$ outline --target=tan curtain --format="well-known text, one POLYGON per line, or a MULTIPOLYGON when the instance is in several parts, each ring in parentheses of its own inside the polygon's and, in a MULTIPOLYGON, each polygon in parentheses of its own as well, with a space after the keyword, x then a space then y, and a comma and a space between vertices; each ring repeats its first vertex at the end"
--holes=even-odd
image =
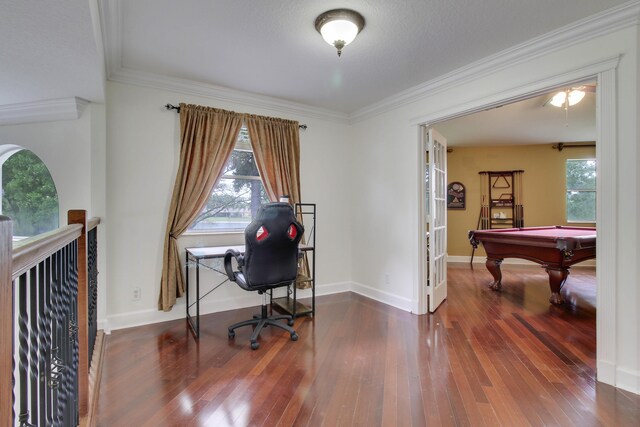
MULTIPOLYGON (((295 121, 251 115, 246 117, 245 122, 247 126, 256 164, 267 193, 271 201, 278 201, 280 196, 288 195, 291 204, 300 203, 301 199, 299 166, 300 160, 299 123, 295 121)), ((306 253, 301 265, 300 273, 304 276, 309 276, 309 268, 306 253)), ((311 286, 310 281, 301 280, 295 285, 299 288, 307 288, 311 286)), ((301 243, 305 244, 304 237, 301 243)))
POLYGON ((295 121, 251 115, 247 116, 245 120, 258 169, 267 193, 271 201, 278 201, 280 196, 288 195, 292 204, 300 203, 300 182, 299 163, 300 155, 299 132, 299 124, 295 121))
POLYGON ((208 200, 212 190, 219 179, 225 165, 233 149, 243 121, 243 114, 201 106, 180 104, 180 122, 181 144, 179 165, 170 206, 163 252, 163 265, 158 310, 169 311, 174 306, 177 297, 184 295, 184 281, 180 255, 178 251, 177 238, 184 233, 200 212, 208 200))

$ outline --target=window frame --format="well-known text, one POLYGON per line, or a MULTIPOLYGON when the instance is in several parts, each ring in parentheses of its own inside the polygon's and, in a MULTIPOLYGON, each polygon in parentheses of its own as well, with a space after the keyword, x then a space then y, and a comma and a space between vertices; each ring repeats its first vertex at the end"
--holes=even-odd
POLYGON ((596 224, 597 218, 597 201, 594 207, 593 220, 579 220, 569 219, 569 209, 568 196, 570 192, 581 193, 594 193, 597 199, 597 158, 569 158, 565 160, 565 216, 567 224, 596 224), (572 161, 590 162, 588 161, 594 162, 596 171, 595 184, 593 189, 570 189, 568 185, 568 169, 567 165, 572 161))

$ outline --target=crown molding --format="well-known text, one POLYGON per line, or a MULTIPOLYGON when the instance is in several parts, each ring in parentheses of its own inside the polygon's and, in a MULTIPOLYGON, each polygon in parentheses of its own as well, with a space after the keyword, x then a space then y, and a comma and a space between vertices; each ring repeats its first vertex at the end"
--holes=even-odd
POLYGON ((105 57, 106 78, 108 79, 110 75, 120 68, 122 53, 122 41, 121 37, 122 31, 122 15, 120 5, 120 1, 116 1, 98 0, 98 4, 101 24, 102 40, 105 57), (113 32, 108 30, 113 28, 113 32))
POLYGON ((549 53, 638 24, 640 16, 640 1, 635 0, 592 16, 575 22, 566 26, 512 47, 404 91, 364 108, 357 110, 349 116, 351 123, 355 123, 420 100, 456 86, 471 82, 496 72, 549 53))
POLYGON ((89 101, 76 97, 66 98, 14 104, 0 106, 0 125, 8 125, 28 123, 77 119, 81 116, 89 101))
POLYGON ((107 80, 117 82, 143 86, 206 97, 227 102, 234 102, 275 111, 349 124, 361 121, 420 100, 456 86, 474 81, 495 72, 555 51, 638 24, 640 16, 640 0, 634 0, 584 19, 512 47, 404 91, 349 114, 334 111, 270 97, 190 80, 175 78, 147 73, 122 67, 122 49, 121 30, 122 14, 119 1, 103 1, 98 2, 100 7, 107 74, 107 80))
POLYGON ((225 102, 232 102, 250 106, 294 115, 298 115, 348 124, 348 114, 337 112, 322 108, 312 107, 307 105, 256 94, 190 80, 170 77, 125 68, 121 68, 108 76, 109 81, 136 85, 170 91, 185 94, 206 97, 225 102))
POLYGON ((129 69, 122 66, 122 44, 121 33, 122 13, 119 1, 103 1, 99 2, 106 59, 107 80, 115 82, 130 84, 206 97, 226 102, 236 102, 255 107, 291 114, 343 123, 349 123, 348 114, 271 97, 195 81, 170 77, 129 69))
POLYGON ((582 82, 587 78, 596 78, 599 73, 617 68, 622 56, 616 55, 580 65, 564 73, 556 74, 551 77, 528 82, 525 84, 502 91, 493 93, 491 95, 452 106, 432 113, 411 118, 409 122, 413 125, 430 124, 437 121, 449 120, 497 107, 547 93, 551 88, 575 84, 582 82))

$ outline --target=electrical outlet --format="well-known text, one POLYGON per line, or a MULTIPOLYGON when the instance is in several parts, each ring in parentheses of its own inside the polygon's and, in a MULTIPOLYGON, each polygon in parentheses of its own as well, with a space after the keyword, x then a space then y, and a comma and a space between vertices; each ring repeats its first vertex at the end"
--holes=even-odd
POLYGON ((390 278, 389 274, 385 274, 384 276, 385 284, 390 284, 390 278))
POLYGON ((132 299, 133 301, 137 301, 141 299, 141 288, 139 287, 134 287, 132 293, 132 299))

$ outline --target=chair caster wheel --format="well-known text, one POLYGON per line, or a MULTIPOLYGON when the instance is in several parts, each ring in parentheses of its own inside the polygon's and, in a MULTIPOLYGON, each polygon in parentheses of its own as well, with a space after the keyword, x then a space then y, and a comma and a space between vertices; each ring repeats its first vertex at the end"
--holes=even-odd
POLYGON ((257 342, 251 342, 251 346, 252 350, 257 350, 259 348, 260 344, 257 342))
POLYGON ((289 321, 287 322, 289 326, 293 326, 294 325, 294 321, 293 319, 289 319, 291 320, 287 320, 289 321))
POLYGON ((298 336, 297 333, 292 333, 291 335, 291 339, 292 341, 296 341, 298 340, 298 336))
POLYGON ((228 337, 229 339, 233 339, 235 336, 235 332, 233 331, 229 331, 228 333, 228 337))

